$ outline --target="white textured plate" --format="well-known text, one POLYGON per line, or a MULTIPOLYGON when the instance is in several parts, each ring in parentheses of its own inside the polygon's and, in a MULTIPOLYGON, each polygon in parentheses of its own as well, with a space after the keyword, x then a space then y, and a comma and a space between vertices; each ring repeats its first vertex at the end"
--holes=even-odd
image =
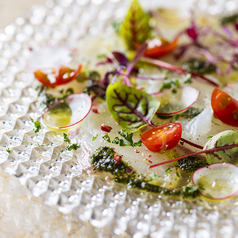
MULTIPOLYGON (((34 89, 34 77, 32 71, 26 67, 25 59, 30 55, 32 49, 38 49, 47 45, 58 45, 72 49, 77 47, 85 36, 94 37, 104 31, 110 32, 110 28, 106 28, 114 21, 121 19, 126 11, 128 0, 60 0, 47 2, 47 7, 41 7, 33 8, 31 15, 27 18, 20 18, 0 33, 1 50, 0 63, 0 136, 0 164, 5 173, 15 175, 19 180, 21 184, 27 186, 33 196, 40 197, 44 203, 50 206, 56 206, 60 212, 71 215, 62 217, 54 208, 45 208, 38 199, 34 198, 22 200, 18 197, 21 192, 30 198, 30 194, 10 176, 7 181, 13 181, 14 187, 19 192, 16 196, 12 194, 5 188, 3 197, 14 205, 14 199, 18 198, 18 208, 11 207, 10 212, 15 214, 14 218, 16 222, 3 229, 4 233, 0 230, 0 237, 10 237, 14 234, 32 237, 92 237, 96 234, 86 222, 90 222, 97 229, 104 229, 104 237, 121 236, 130 237, 200 237, 204 238, 213 237, 237 237, 237 198, 223 203, 207 203, 206 207, 180 200, 166 198, 136 190, 129 190, 123 185, 110 183, 97 177, 91 177, 83 170, 79 159, 81 155, 65 150, 66 146, 57 132, 53 132, 43 128, 37 135, 32 131, 33 125, 29 117, 35 120, 41 117, 44 109, 37 104, 37 94, 34 89), (26 225, 27 221, 23 219, 26 207, 33 210, 36 199, 37 203, 34 215, 28 214, 28 226, 24 227, 22 219, 26 225), (55 224, 62 224, 63 229, 57 228, 55 224), (34 226, 39 221, 43 228, 34 226), (10 154, 6 153, 7 148, 14 151, 10 154), (11 229, 18 230, 18 232, 11 233, 11 229), (54 222, 49 221, 50 213, 54 222), (82 224, 85 229, 90 233, 85 233, 82 224), (69 226, 63 225, 63 221, 69 226), (83 233, 78 233, 77 229, 83 233)), ((166 1, 146 0, 141 3, 148 8, 163 5, 175 6, 175 4, 188 8, 192 4, 206 12, 213 14, 222 13, 223 9, 233 10, 238 5, 237 1, 166 1)))

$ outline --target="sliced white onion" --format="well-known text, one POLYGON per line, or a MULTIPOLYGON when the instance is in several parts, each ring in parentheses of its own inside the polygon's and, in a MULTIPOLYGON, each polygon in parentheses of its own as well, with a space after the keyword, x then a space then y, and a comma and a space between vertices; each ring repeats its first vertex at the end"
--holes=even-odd
POLYGON ((46 46, 32 51, 30 55, 28 56, 27 61, 27 67, 33 70, 45 70, 67 65, 72 61, 72 51, 69 49, 65 47, 55 46, 46 46))
POLYGON ((186 86, 182 87, 176 88, 176 93, 172 93, 170 89, 162 91, 163 92, 154 93, 153 95, 161 104, 157 112, 158 115, 161 115, 168 116, 183 112, 193 105, 197 100, 200 94, 200 91, 193 87, 189 86, 186 86), (172 105, 171 107, 169 106, 168 107, 165 105, 172 105))
POLYGON ((72 94, 67 97, 56 102, 45 111, 42 117, 44 124, 48 127, 52 129, 60 129, 60 130, 69 128, 74 126, 81 122, 89 113, 91 109, 92 105, 92 102, 91 97, 84 93, 74 93, 76 94, 72 94))
POLYGON ((238 193, 238 168, 236 165, 228 163, 215 163, 206 167, 198 169, 198 170, 194 172, 192 180, 194 185, 199 187, 199 191, 201 195, 210 199, 217 200, 222 200, 230 198, 238 193))

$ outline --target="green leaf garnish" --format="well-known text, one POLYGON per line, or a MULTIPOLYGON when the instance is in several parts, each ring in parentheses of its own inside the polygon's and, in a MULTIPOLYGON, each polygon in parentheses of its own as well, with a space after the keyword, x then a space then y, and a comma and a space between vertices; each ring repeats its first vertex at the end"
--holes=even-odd
POLYGON ((147 125, 153 125, 151 121, 160 104, 155 98, 148 94, 142 91, 129 86, 118 83, 114 83, 109 85, 107 89, 106 94, 108 108, 111 114, 116 121, 125 129, 129 132, 133 132, 147 125))
POLYGON ((34 123, 35 127, 36 128, 32 130, 36 133, 39 132, 40 128, 41 130, 41 125, 39 121, 34 121, 30 116, 30 120, 34 123))
POLYGON ((151 34, 151 29, 149 25, 149 16, 144 12, 139 3, 138 0, 133 0, 128 11, 128 12, 123 21, 120 29, 120 33, 126 44, 128 48, 128 49, 133 50, 135 49, 135 43, 142 45, 146 40, 150 38, 151 34))
POLYGON ((76 150, 79 148, 80 148, 81 145, 77 143, 71 144, 69 143, 71 143, 66 133, 63 133, 64 139, 64 141, 68 143, 67 147, 65 148, 69 151, 76 150))
POLYGON ((164 171, 167 173, 171 173, 171 168, 169 167, 164 171))
POLYGON ((185 187, 186 192, 189 193, 193 193, 199 189, 199 186, 193 186, 191 187, 185 187))
POLYGON ((109 136, 108 135, 104 135, 102 138, 106 141, 110 143, 111 141, 109 136))
POLYGON ((156 175, 153 171, 149 176, 149 180, 147 181, 152 181, 156 179, 160 178, 160 176, 156 175))
POLYGON ((5 150, 10 154, 14 151, 12 150, 11 150, 8 148, 5 150))
POLYGON ((95 141, 97 139, 98 135, 97 135, 93 137, 92 140, 93 141, 95 141))
POLYGON ((180 114, 176 114, 171 118, 170 122, 174 122, 178 120, 180 118, 180 114))
POLYGON ((64 139, 65 142, 70 143, 70 141, 66 133, 63 133, 64 139))
POLYGON ((80 144, 75 143, 71 145, 69 145, 65 148, 69 151, 76 150, 79 148, 80 148, 80 144))
POLYGON ((124 133, 123 130, 119 130, 121 131, 118 131, 118 134, 122 136, 125 139, 120 139, 119 137, 115 137, 113 141, 112 142, 112 143, 117 144, 119 144, 119 146, 133 146, 131 147, 141 146, 141 140, 137 141, 138 142, 133 142, 132 136, 133 138, 133 133, 124 133))
POLYGON ((176 93, 172 87, 174 86, 179 87, 180 86, 180 82, 177 80, 173 81, 175 80, 172 80, 168 81, 163 81, 163 84, 161 88, 160 87, 160 91, 164 91, 163 90, 172 88, 172 92, 175 93, 176 93))

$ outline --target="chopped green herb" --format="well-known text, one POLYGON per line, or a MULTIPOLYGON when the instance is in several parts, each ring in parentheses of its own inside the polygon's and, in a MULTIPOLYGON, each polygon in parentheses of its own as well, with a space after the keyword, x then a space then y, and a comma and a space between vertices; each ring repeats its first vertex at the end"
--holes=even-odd
POLYGON ((65 142, 70 143, 70 141, 66 133, 63 133, 64 139, 65 142))
POLYGON ((181 140, 180 143, 183 147, 184 143, 183 140, 182 142, 181 140))
POLYGON ((177 93, 177 90, 173 88, 171 91, 174 95, 175 94, 177 93))
POLYGON ((174 122, 178 120, 180 118, 180 114, 176 114, 171 118, 170 122, 174 122))
POLYGON ((189 73, 188 73, 185 78, 184 84, 191 84, 192 83, 191 76, 193 76, 189 73))
POLYGON ((69 151, 76 150, 79 148, 80 148, 81 145, 76 143, 75 143, 71 145, 69 145, 65 148, 69 151))
POLYGON ((51 166, 52 167, 56 165, 56 163, 52 163, 51 166))
POLYGON ((8 148, 5 150, 10 154, 14 151, 12 150, 11 150, 8 148))
POLYGON ((152 181, 156 179, 160 178, 160 176, 156 175, 154 172, 149 175, 149 180, 147 181, 152 181))
POLYGON ((105 54, 99 54, 95 57, 97 57, 97 59, 102 59, 107 57, 107 55, 105 54))
POLYGON ((208 136, 207 139, 209 139, 213 137, 214 136, 208 136))
POLYGON ((57 98, 59 99, 57 100, 62 99, 74 93, 74 90, 72 88, 68 88, 65 92, 64 94, 64 90, 61 90, 60 93, 63 94, 61 98, 57 98))
POLYGON ((42 85, 38 85, 35 90, 38 92, 38 97, 48 88, 42 85))
POLYGON ((167 173, 171 173, 171 168, 169 167, 164 171, 167 173))
POLYGON ((173 87, 174 86, 179 87, 180 85, 180 84, 179 80, 174 80, 176 81, 171 80, 169 81, 164 81, 162 87, 161 86, 160 91, 162 91, 166 89, 171 89, 172 88, 172 91, 172 93, 176 93, 177 92, 176 90, 171 87, 173 87))
POLYGON ((109 136, 108 135, 104 135, 102 138, 106 141, 110 143, 111 141, 109 136))
POLYGON ((69 151, 76 150, 79 148, 80 148, 81 145, 76 143, 72 144, 69 143, 71 143, 66 133, 63 133, 64 139, 64 141, 68 143, 67 147, 65 148, 69 151))
POLYGON ((199 187, 200 186, 194 186, 190 187, 185 187, 185 189, 187 192, 188 193, 195 193, 193 192, 198 191, 199 187))
POLYGON ((141 140, 136 141, 138 142, 133 142, 132 136, 133 138, 133 133, 125 133, 123 132, 125 131, 121 130, 117 132, 119 133, 118 134, 125 139, 120 139, 119 137, 115 137, 112 142, 112 143, 117 144, 119 144, 119 146, 128 146, 137 147, 141 146, 142 143, 141 140))
POLYGON ((97 139, 98 135, 97 135, 93 137, 92 140, 93 141, 95 141, 97 139))
POLYGON ((35 127, 36 128, 32 130, 36 133, 40 131, 41 127, 41 125, 39 121, 34 121, 30 116, 30 120, 34 123, 35 127))
POLYGON ((58 153, 57 156, 58 158, 60 155, 60 153, 58 153))
POLYGON ((180 177, 180 175, 177 171, 176 173, 177 177, 180 177))
POLYGON ((117 34, 121 33, 120 32, 121 24, 121 22, 114 22, 113 21, 112 26, 117 34))
POLYGON ((211 122, 216 125, 219 126, 220 126, 220 124, 216 123, 212 120, 211 122))

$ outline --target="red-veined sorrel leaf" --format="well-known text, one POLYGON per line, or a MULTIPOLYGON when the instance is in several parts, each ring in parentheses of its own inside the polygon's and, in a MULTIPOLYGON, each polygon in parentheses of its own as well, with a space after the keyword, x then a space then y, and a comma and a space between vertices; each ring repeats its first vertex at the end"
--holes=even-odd
POLYGON ((151 121, 160 104, 157 100, 156 100, 150 95, 142 91, 129 86, 118 83, 114 83, 109 85, 106 92, 107 104, 110 112, 114 119, 124 128, 128 130, 128 132, 132 132, 136 131, 142 127, 148 125, 154 126, 151 121))
POLYGON ((151 33, 151 29, 149 26, 149 19, 148 15, 144 12, 139 3, 138 0, 133 0, 126 16, 125 17, 120 30, 121 35, 125 42, 128 48, 134 50, 135 48, 135 43, 143 44, 148 38, 150 38, 151 33))

